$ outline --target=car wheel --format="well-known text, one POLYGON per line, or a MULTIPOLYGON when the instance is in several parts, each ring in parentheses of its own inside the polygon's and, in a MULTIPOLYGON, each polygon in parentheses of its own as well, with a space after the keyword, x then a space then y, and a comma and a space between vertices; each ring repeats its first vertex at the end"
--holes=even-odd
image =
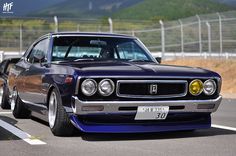
POLYGON ((0 96, 1 108, 3 104, 4 105, 2 102, 3 96, 3 91, 4 93, 3 88, 3 86, 0 86, 0 96))
POLYGON ((6 87, 4 86, 0 88, 0 96, 1 108, 4 109, 9 109, 10 107, 10 105, 8 99, 8 91, 6 87))
POLYGON ((17 90, 13 90, 13 92, 11 102, 11 109, 13 113, 13 116, 16 118, 29 118, 29 117, 31 113, 25 106, 24 103, 23 103, 18 95, 17 90))
POLYGON ((61 96, 60 96, 59 92, 55 89, 54 88, 50 95, 48 106, 48 119, 50 128, 53 134, 57 136, 69 136, 73 135, 75 127, 74 129, 74 127, 71 123, 67 113, 66 113, 62 104, 61 96))

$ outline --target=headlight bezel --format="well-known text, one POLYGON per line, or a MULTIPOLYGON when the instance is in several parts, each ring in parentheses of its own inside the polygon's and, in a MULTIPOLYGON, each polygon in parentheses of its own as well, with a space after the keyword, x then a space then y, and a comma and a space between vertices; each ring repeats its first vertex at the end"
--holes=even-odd
POLYGON ((81 91, 84 95, 90 97, 88 96, 93 96, 97 91, 98 90, 98 86, 97 82, 93 79, 85 79, 81 84, 81 91), (86 82, 89 82, 87 81, 92 81, 94 84, 94 88, 93 92, 92 92, 89 94, 86 93, 84 89, 84 86, 86 82))
POLYGON ((104 79, 100 81, 98 85, 98 90, 99 94, 106 97, 112 95, 114 93, 115 89, 115 83, 110 79, 104 79), (102 83, 106 82, 104 81, 108 81, 111 86, 112 89, 111 90, 108 94, 106 92, 105 94, 101 87, 102 83))
POLYGON ((213 79, 209 79, 205 81, 203 85, 203 91, 205 95, 210 96, 214 94, 215 94, 215 93, 217 89, 217 84, 216 83, 213 79), (209 92, 208 94, 205 88, 207 82, 208 84, 208 82, 212 82, 213 86, 214 86, 214 90, 209 94, 209 92))

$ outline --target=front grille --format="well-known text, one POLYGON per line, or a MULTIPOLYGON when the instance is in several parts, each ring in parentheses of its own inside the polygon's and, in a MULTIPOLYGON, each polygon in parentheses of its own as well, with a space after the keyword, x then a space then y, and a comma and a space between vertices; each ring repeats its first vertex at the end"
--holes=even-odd
POLYGON ((117 82, 117 95, 118 97, 137 98, 167 98, 182 97, 186 95, 187 93, 188 84, 187 81, 181 80, 133 80, 120 80, 118 81, 117 82))

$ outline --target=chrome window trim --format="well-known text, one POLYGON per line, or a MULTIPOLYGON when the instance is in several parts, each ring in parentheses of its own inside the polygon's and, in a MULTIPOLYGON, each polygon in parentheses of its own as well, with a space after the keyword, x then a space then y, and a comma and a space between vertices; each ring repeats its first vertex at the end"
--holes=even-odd
POLYGON ((188 84, 187 80, 118 80, 117 82, 116 93, 117 97, 130 98, 143 98, 154 99, 171 98, 183 97, 187 95, 188 91, 188 84), (131 82, 136 83, 158 83, 156 84, 165 83, 174 83, 185 84, 185 91, 183 93, 179 94, 175 94, 161 95, 138 95, 126 94, 122 94, 119 92, 120 84, 123 83, 133 83, 131 82))
POLYGON ((114 37, 112 34, 110 35, 96 34, 98 35, 92 34, 52 34, 52 38, 65 37, 101 37, 116 38, 131 39, 137 39, 136 37, 130 36, 118 36, 114 35, 114 37))

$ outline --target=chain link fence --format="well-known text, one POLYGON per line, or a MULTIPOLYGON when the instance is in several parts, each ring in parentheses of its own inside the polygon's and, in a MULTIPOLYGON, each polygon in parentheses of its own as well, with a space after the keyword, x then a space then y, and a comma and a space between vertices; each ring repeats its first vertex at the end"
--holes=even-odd
POLYGON ((191 17, 174 21, 143 21, 121 20, 109 20, 105 18, 100 20, 85 20, 62 18, 26 18, 22 19, 20 18, 14 19, 0 18, 0 51, 11 52, 9 51, 22 52, 36 39, 42 35, 52 32, 59 31, 97 32, 110 32, 137 36, 148 47, 150 51, 159 54, 163 57, 167 57, 171 55, 180 56, 205 56, 203 57, 212 56, 226 56, 226 58, 236 56, 236 11, 231 11, 229 12, 219 13, 202 15, 198 15, 191 17))

